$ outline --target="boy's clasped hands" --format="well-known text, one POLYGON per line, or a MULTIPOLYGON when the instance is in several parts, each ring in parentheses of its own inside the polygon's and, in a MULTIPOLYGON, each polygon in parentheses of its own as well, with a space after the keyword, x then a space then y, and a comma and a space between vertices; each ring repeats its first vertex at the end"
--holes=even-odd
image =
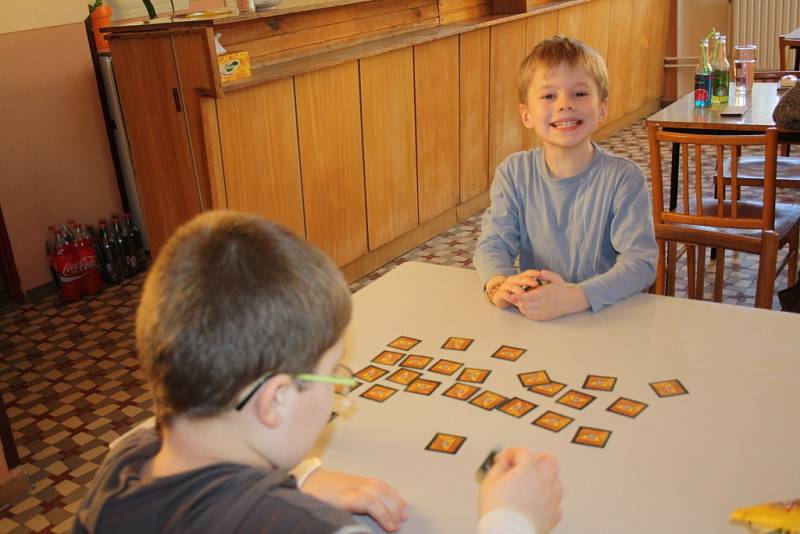
POLYGON ((508 277, 496 276, 487 283, 487 288, 491 296, 491 303, 495 306, 502 309, 512 305, 516 307, 524 317, 535 320, 548 320, 585 310, 589 307, 589 303, 579 285, 567 283, 558 273, 546 270, 535 270, 531 269, 508 277))

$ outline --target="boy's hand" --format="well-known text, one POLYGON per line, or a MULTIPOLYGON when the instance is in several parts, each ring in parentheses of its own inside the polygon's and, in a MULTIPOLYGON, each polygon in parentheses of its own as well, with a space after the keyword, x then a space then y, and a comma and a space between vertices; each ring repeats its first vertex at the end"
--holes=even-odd
POLYGON ((480 507, 479 512, 481 516, 495 509, 510 509, 522 514, 536 527, 536 531, 543 534, 548 532, 559 522, 561 515, 562 486, 558 476, 558 466, 556 458, 548 453, 533 453, 525 448, 510 448, 502 451, 496 456, 494 464, 487 474, 480 487, 480 507))
POLYGON ((517 293, 509 296, 509 302, 517 307, 525 317, 535 320, 550 320, 561 316, 579 312, 589 308, 589 303, 585 295, 579 286, 565 282, 561 276, 551 271, 543 270, 539 271, 525 271, 538 273, 539 280, 549 283, 536 287, 539 283, 531 285, 531 290, 521 294, 517 293))
POLYGON ((402 522, 407 518, 406 509, 406 504, 396 491, 389 485, 377 479, 359 477, 320 468, 309 475, 301 488, 302 491, 330 504, 356 514, 369 514, 385 531, 392 532, 399 530, 402 522))
MULTIPOLYGON (((537 280, 540 272, 535 270, 529 270, 505 278, 495 292, 492 298, 492 304, 501 309, 513 304, 512 296, 524 294, 530 288, 538 287, 539 284, 537 280)), ((489 281, 490 285, 494 279, 489 281)))

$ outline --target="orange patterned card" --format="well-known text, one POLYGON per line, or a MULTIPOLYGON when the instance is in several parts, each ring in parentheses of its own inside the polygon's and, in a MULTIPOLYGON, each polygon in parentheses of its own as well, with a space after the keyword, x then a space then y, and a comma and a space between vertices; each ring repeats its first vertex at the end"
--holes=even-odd
POLYGON ((388 365, 394 365, 405 356, 401 353, 392 351, 384 350, 374 358, 370 361, 376 363, 388 365))
POLYGON ((410 384, 405 390, 406 391, 411 393, 415 393, 425 395, 431 395, 438 387, 442 383, 440 382, 419 378, 410 384))
POLYGON ((574 390, 570 390, 559 398, 556 402, 579 410, 583 409, 593 401, 597 397, 574 390))
POLYGON ((430 367, 429 371, 433 372, 447 375, 451 375, 464 365, 461 363, 444 359, 440 359, 431 367, 430 367))
POLYGON ((418 355, 408 355, 400 364, 401 367, 405 367, 417 369, 424 369, 434 358, 426 356, 418 355))
POLYGON ((470 368, 464 368, 463 370, 457 378, 457 380, 466 382, 477 383, 483 383, 488 377, 491 371, 486 369, 470 368))
POLYGON ((526 351, 526 349, 503 345, 495 351, 491 357, 501 359, 512 361, 517 361, 526 351))
POLYGON ((373 382, 389 372, 384 369, 374 366, 370 365, 355 373, 354 372, 354 376, 368 382, 373 382))
POLYGON ((443 393, 443 395, 449 397, 463 401, 469 398, 481 388, 467 384, 455 383, 443 393))
POLYGON ((400 336, 387 345, 396 349, 407 351, 417 345, 422 340, 420 340, 406 336, 400 336))
POLYGON ((685 394, 688 394, 688 391, 678 379, 655 382, 649 384, 651 387, 659 397, 667 397, 685 394))
POLYGON ((595 375, 587 375, 587 376, 582 387, 584 389, 607 391, 613 391, 617 378, 615 377, 595 375))
POLYGON ((422 373, 406 369, 400 369, 393 373, 393 374, 385 379, 402 385, 408 385, 419 377, 420 377, 422 373))
POLYGON ((632 418, 634 418, 640 414, 648 405, 644 403, 623 397, 622 396, 606 409, 608 411, 632 418))
POLYGON ((397 392, 397 390, 393 388, 386 387, 381 385, 374 385, 360 395, 360 396, 367 399, 379 402, 383 402, 389 398, 397 392))
POLYGON ((566 384, 553 381, 545 384, 541 384, 530 387, 529 390, 549 397, 553 397, 563 389, 566 385, 566 384))
POLYGON ((502 405, 499 410, 509 415, 519 418, 525 415, 538 406, 535 404, 516 397, 515 397, 502 405))
POLYGON ((521 373, 517 375, 523 387, 529 388, 536 385, 547 384, 551 382, 551 380, 547 372, 543 370, 521 373))
POLYGON ((532 424, 554 432, 559 432, 575 420, 572 418, 552 411, 548 411, 532 422, 532 424))
POLYGON ((586 427, 579 427, 578 430, 572 440, 573 443, 601 448, 604 448, 612 432, 608 430, 586 427))
POLYGON ((424 449, 437 452, 441 452, 449 454, 456 454, 467 438, 460 436, 441 433, 437 433, 424 449))
POLYGON ((492 410, 509 399, 494 392, 486 390, 481 393, 470 401, 470 403, 486 410, 492 410))
POLYGON ((474 340, 468 338, 454 337, 450 337, 444 343, 441 348, 446 349, 463 351, 467 350, 474 340))

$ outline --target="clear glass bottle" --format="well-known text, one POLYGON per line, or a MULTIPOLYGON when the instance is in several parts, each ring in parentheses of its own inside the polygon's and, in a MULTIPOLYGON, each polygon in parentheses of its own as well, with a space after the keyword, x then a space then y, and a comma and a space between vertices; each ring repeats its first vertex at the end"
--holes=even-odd
POLYGON ((712 84, 713 88, 712 99, 712 104, 727 104, 729 97, 730 64, 727 58, 726 39, 726 35, 718 35, 715 46, 714 61, 712 67, 712 84))
POLYGON ((697 108, 703 108, 711 106, 712 84, 712 69, 708 57, 708 40, 704 39, 700 44, 700 61, 696 69, 695 74, 694 105, 697 108))

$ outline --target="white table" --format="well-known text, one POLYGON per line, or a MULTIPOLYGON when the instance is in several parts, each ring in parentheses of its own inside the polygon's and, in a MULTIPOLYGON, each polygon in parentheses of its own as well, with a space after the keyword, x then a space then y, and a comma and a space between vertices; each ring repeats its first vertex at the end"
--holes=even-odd
POLYGON ((583 313, 549 322, 532 322, 511 311, 496 310, 486 303, 475 271, 408 262, 356 293, 347 363, 358 371, 400 334, 423 340, 410 352, 450 359, 493 370, 484 387, 507 396, 519 396, 540 406, 520 420, 440 395, 456 378, 425 372, 425 377, 444 382, 430 397, 404 392, 385 378, 375 381, 401 390, 383 404, 357 397, 369 384, 355 390, 353 413, 336 418, 324 436, 322 457, 327 467, 382 478, 397 488, 409 503, 410 517, 402 531, 413 533, 458 533, 475 531, 477 494, 475 469, 494 444, 524 444, 536 450, 551 450, 559 457, 565 489, 564 516, 556 533, 747 532, 727 521, 731 511, 740 506, 800 497, 800 416, 800 315, 641 294, 597 314, 583 313), (521 389, 516 374, 545 368, 552 378, 579 390, 588 373, 619 377, 613 392, 586 391, 598 398, 581 412, 558 404, 552 399, 521 389), (600 449, 570 443, 579 425, 613 430, 606 448, 600 449), (423 449, 437 431, 468 437, 456 456, 423 449), (548 408, 577 419, 558 434, 529 424, 548 408), (620 395, 650 404, 633 420, 605 411, 620 395), (659 399, 647 383, 678 377, 691 393, 659 399), (529 349, 516 363, 489 357, 502 344, 529 349), (439 348, 450 335, 475 339, 466 353, 439 348))

